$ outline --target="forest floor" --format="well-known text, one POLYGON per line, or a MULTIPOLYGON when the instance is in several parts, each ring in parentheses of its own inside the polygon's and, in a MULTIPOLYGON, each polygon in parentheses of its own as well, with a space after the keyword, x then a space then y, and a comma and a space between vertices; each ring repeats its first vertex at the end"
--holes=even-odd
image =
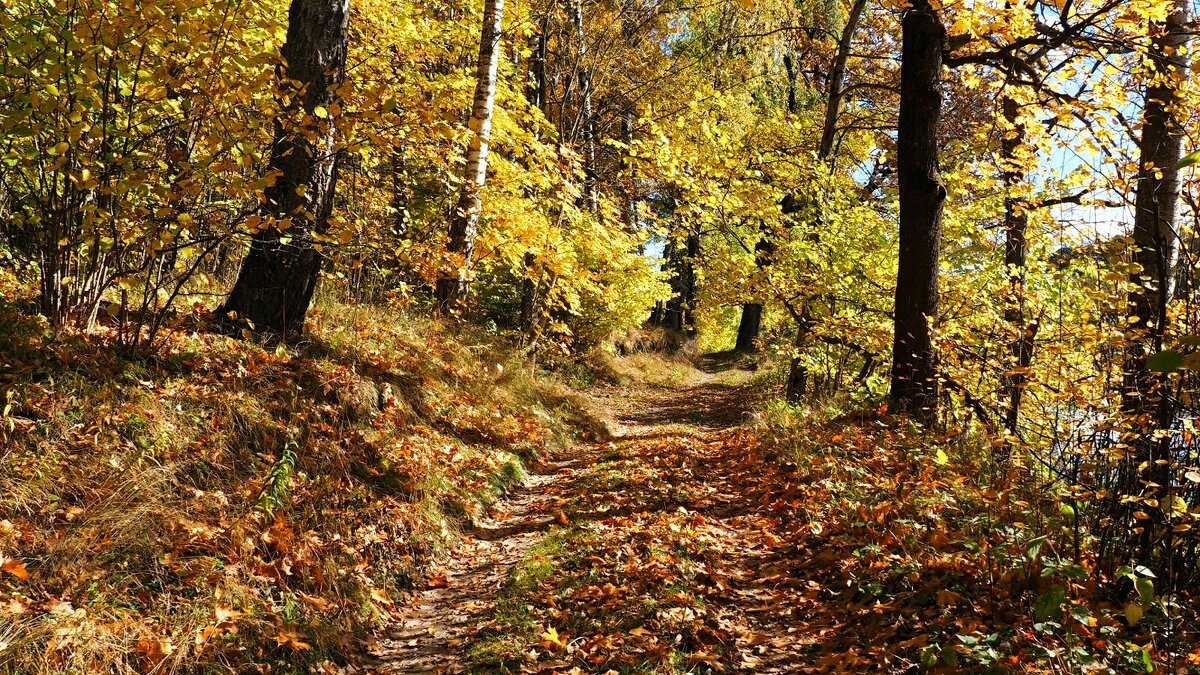
POLYGON ((999 493, 988 486, 978 443, 954 434, 929 434, 875 406, 849 412, 771 407, 766 379, 754 376, 752 363, 720 353, 685 362, 622 361, 631 384, 590 386, 582 393, 594 415, 605 420, 610 439, 578 445, 551 457, 482 519, 370 647, 371 656, 348 668, 353 673, 770 673, 1145 672, 1152 659, 1184 673, 1200 652, 1188 654, 1193 636, 1159 641, 1144 622, 1128 628, 1120 608, 1085 582, 1086 570, 1051 548, 1036 526, 1054 506, 1050 498, 1027 492, 999 493))
POLYGON ((675 672, 736 669, 758 672, 796 672, 797 664, 820 662, 820 656, 806 657, 821 638, 804 599, 815 582, 790 573, 803 552, 774 530, 778 519, 774 477, 789 468, 760 452, 753 436, 741 428, 763 396, 750 382, 753 365, 735 355, 704 355, 669 383, 596 386, 585 394, 595 414, 606 422, 611 441, 578 446, 536 468, 523 487, 499 504, 467 535, 425 589, 415 594, 401 620, 378 642, 363 669, 387 673, 534 672, 675 672))

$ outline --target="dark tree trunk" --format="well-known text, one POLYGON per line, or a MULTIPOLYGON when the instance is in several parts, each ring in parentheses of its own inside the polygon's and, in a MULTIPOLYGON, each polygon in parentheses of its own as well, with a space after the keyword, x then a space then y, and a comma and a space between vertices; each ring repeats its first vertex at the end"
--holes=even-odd
POLYGON ((794 114, 798 112, 797 85, 798 75, 793 56, 790 50, 784 53, 783 59, 783 63, 787 80, 786 103, 787 112, 794 114))
MULTIPOLYGON (((1023 160, 1018 154, 1027 137, 1018 102, 1010 96, 1004 96, 1001 103, 1003 116, 1007 124, 1001 144, 1002 176, 1006 191, 1004 204, 1005 250, 1004 260, 1009 286, 1004 308, 1004 318, 1013 334, 1008 347, 1009 355, 1008 372, 1002 377, 1007 403, 1004 413, 1004 425, 1009 434, 1015 434, 1018 426, 1023 395, 1028 378, 1027 372, 1032 360, 1037 323, 1026 323, 1025 298, 1025 280, 1027 260, 1027 237, 1028 219, 1026 202, 1017 196, 1026 178, 1023 160)), ((1012 450, 1011 439, 995 447, 996 464, 1003 469, 1009 465, 1012 450)))
POLYGON ((854 0, 838 45, 838 49, 831 68, 821 141, 819 149, 819 157, 824 160, 832 159, 837 129, 845 86, 846 70, 851 50, 853 37, 866 5, 866 0, 854 0))
MULTIPOLYGON (((735 350, 744 353, 754 353, 757 349, 756 343, 760 332, 763 312, 763 304, 759 302, 744 303, 738 329, 735 350)), ((773 235, 765 226, 761 228, 761 237, 754 247, 756 267, 761 271, 770 265, 772 255, 774 252, 773 235)))
POLYGON ((394 218, 393 222, 395 235, 402 236, 406 235, 411 198, 411 190, 408 172, 406 149, 402 147, 392 151, 391 156, 392 187, 392 205, 394 212, 394 218))
POLYGON ((580 133, 571 135, 579 137, 582 148, 584 165, 584 181, 580 205, 595 214, 599 213, 597 178, 595 123, 596 125, 593 101, 593 86, 589 62, 589 57, 583 18, 582 0, 568 0, 567 9, 569 17, 576 34, 576 68, 579 97, 578 126, 580 133))
POLYGON ((531 38, 530 79, 526 95, 528 102, 533 106, 545 112, 547 89, 546 59, 547 55, 550 11, 548 9, 540 22, 539 29, 531 38))
POLYGON ((670 270, 671 274, 669 283, 672 290, 672 296, 655 310, 650 323, 666 328, 685 332, 692 337, 696 334, 694 310, 696 286, 694 268, 694 260, 698 257, 700 249, 700 235, 692 231, 679 243, 669 242, 664 248, 664 268, 670 270))
MULTIPOLYGON (((1167 496, 1172 481, 1170 435, 1156 436, 1155 431, 1172 428, 1176 411, 1166 375, 1148 370, 1147 356, 1162 349, 1168 318, 1168 307, 1174 293, 1174 270, 1178 253, 1178 237, 1175 225, 1180 186, 1178 163, 1182 152, 1183 127, 1177 115, 1184 111, 1180 92, 1176 87, 1176 73, 1187 72, 1188 62, 1185 51, 1189 36, 1190 0, 1177 0, 1166 21, 1149 25, 1153 37, 1144 107, 1133 233, 1134 259, 1142 269, 1129 277, 1134 290, 1128 296, 1129 332, 1133 337, 1126 354, 1122 407, 1130 420, 1130 451, 1122 465, 1122 482, 1117 497, 1126 495, 1160 499, 1167 496)), ((1161 531, 1170 535, 1170 527, 1163 527, 1161 509, 1146 509, 1154 514, 1151 521, 1142 521, 1135 550, 1127 552, 1133 559, 1145 562, 1161 574, 1176 571, 1164 559, 1171 547, 1156 540, 1161 531)), ((1118 508, 1128 516, 1131 504, 1118 508)))
MULTIPOLYGON (((663 247, 663 257, 662 272, 670 274, 672 279, 671 286, 674 291, 674 285, 673 281, 675 266, 676 247, 672 239, 668 238, 663 247)), ((663 301, 661 300, 657 302, 649 320, 650 325, 661 327, 666 327, 666 309, 669 301, 663 301)))
POLYGON ((289 12, 289 24, 279 72, 284 90, 292 93, 276 122, 269 169, 279 174, 274 184, 266 189, 262 216, 280 223, 278 228, 272 224, 255 234, 231 293, 218 313, 251 323, 254 330, 268 340, 293 340, 302 334, 305 316, 318 280, 324 256, 313 245, 313 234, 324 232, 332 209, 337 173, 337 153, 333 150, 336 132, 335 117, 328 111, 337 98, 336 88, 343 82, 347 48, 349 0, 292 0, 289 12))
MULTIPOLYGON (((627 155, 623 155, 621 159, 621 168, 624 184, 624 197, 622 207, 622 221, 625 231, 632 235, 636 233, 638 228, 636 220, 637 202, 637 192, 634 178, 630 169, 630 163, 627 155)), ((627 148, 632 148, 634 140, 634 110, 630 107, 623 112, 621 119, 621 126, 622 140, 627 148)), ((639 254, 643 246, 639 245, 639 254)))
POLYGON ((790 365, 788 378, 785 387, 785 399, 790 403, 799 403, 805 396, 809 379, 809 371, 805 365, 801 351, 807 344, 808 335, 812 328, 812 319, 806 304, 797 320, 797 333, 794 346, 796 353, 792 358, 790 365))
POLYGON ((938 305, 938 271, 942 210, 947 193, 939 173, 937 134, 942 102, 940 87, 945 30, 939 16, 926 0, 917 0, 902 19, 901 91, 897 143, 897 159, 900 207, 898 276, 895 297, 895 329, 891 378, 891 399, 896 410, 909 413, 921 423, 932 424, 937 420, 939 386, 931 323, 936 320, 938 305))
POLYGON ((761 329, 763 307, 762 303, 747 303, 742 306, 742 312, 736 339, 735 350, 739 352, 750 353, 757 351, 756 342, 761 329))
MULTIPOLYGON (((839 39, 838 48, 831 65, 821 143, 818 150, 818 160, 833 165, 834 140, 843 102, 846 72, 854 37, 866 5, 866 0, 855 0, 839 39)), ((806 305, 797 334, 796 353, 791 360, 785 395, 788 401, 795 403, 803 397, 808 381, 808 374, 804 361, 799 352, 806 346, 804 342, 811 327, 812 319, 806 305)), ((784 213, 799 211, 798 200, 789 195, 784 204, 784 213)))

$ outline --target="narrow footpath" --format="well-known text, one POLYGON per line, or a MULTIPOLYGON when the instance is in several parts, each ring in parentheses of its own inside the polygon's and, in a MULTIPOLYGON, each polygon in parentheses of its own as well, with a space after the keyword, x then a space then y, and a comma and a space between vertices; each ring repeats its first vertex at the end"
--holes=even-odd
POLYGON ((755 434, 744 427, 756 399, 750 373, 729 357, 701 357, 678 386, 598 387, 588 395, 595 412, 606 421, 612 440, 579 447, 536 468, 523 487, 498 504, 480 526, 469 532, 438 573, 410 602, 405 618, 382 636, 365 670, 393 674, 488 672, 538 673, 569 672, 816 672, 855 666, 855 649, 826 652, 821 637, 837 620, 822 604, 822 567, 836 563, 830 551, 811 553, 820 532, 804 524, 792 466, 763 456, 755 434))

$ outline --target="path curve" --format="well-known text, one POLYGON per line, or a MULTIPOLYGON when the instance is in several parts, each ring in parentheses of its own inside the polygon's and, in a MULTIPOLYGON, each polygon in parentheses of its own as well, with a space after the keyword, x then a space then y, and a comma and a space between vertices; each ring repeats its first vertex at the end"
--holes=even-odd
POLYGON ((446 675, 468 672, 469 650, 477 627, 486 620, 513 566, 523 560, 555 523, 567 524, 561 507, 575 492, 600 455, 615 442, 634 441, 675 433, 699 435, 740 425, 749 414, 750 400, 738 376, 733 384, 716 375, 739 363, 727 355, 701 357, 695 379, 685 388, 658 386, 600 386, 585 395, 594 414, 605 422, 611 442, 579 445, 535 468, 521 487, 496 504, 478 525, 465 533, 426 588, 415 593, 407 603, 403 619, 388 629, 360 666, 362 671, 384 675, 446 675))

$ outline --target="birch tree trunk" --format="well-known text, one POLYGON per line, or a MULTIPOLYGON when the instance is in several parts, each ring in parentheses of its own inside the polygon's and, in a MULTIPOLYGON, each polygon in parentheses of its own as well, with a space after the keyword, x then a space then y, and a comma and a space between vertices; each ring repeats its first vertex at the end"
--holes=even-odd
POLYGON ((472 133, 467 150, 461 190, 450 224, 448 250, 457 267, 453 274, 445 276, 437 281, 436 296, 439 313, 444 316, 462 312, 469 292, 470 271, 482 205, 482 189, 486 182, 488 153, 495 99, 503 15, 503 0, 485 0, 481 37, 477 65, 477 80, 469 126, 472 133))
POLYGON ((325 231, 333 204, 337 171, 337 154, 334 149, 336 118, 329 109, 337 99, 337 89, 344 79, 348 34, 349 0, 292 0, 289 11, 289 23, 279 73, 284 91, 291 92, 276 122, 269 169, 280 174, 275 183, 266 189, 262 215, 289 224, 285 229, 271 226, 255 234, 232 291, 219 312, 226 317, 250 321, 255 331, 268 340, 294 340, 302 333, 305 317, 318 280, 324 256, 313 245, 313 234, 325 231))

